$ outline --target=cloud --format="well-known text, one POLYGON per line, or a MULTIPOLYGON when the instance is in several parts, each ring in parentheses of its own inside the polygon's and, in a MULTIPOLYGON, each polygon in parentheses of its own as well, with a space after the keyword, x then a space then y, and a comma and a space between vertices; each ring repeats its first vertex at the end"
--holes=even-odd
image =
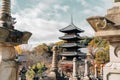
POLYGON ((88 9, 83 10, 83 13, 86 14, 91 14, 92 12, 92 10, 88 9))
POLYGON ((88 4, 86 0, 78 0, 76 1, 81 2, 79 3, 83 6, 88 6, 88 4))
POLYGON ((63 5, 65 6, 61 6, 57 4, 58 5, 54 5, 54 9, 59 10, 63 10, 61 11, 67 12, 69 8, 69 6, 63 5))
POLYGON ((16 28, 23 31, 29 31, 33 33, 33 34, 30 40, 30 43, 33 42, 31 43, 35 42, 39 43, 44 42, 52 42, 58 40, 59 34, 60 34, 59 30, 61 26, 65 26, 66 25, 63 25, 67 23, 62 23, 55 21, 48 21, 43 19, 37 18, 35 18, 31 19, 27 17, 28 18, 24 17, 23 19, 21 14, 20 16, 18 15, 17 14, 18 18, 17 16, 18 20, 17 18, 18 23, 16 24, 16 28))
MULTIPOLYGON (((57 0, 47 1, 49 0, 36 0, 38 3, 35 5, 33 6, 31 3, 32 7, 26 7, 18 12, 13 13, 13 17, 16 17, 17 21, 15 28, 22 31, 29 31, 33 33, 33 34, 29 41, 29 44, 33 44, 46 43, 52 42, 59 41, 58 37, 65 35, 60 32, 59 33, 59 29, 66 27, 66 26, 70 24, 66 21, 68 20, 69 22, 69 18, 67 18, 68 14, 68 11, 73 9, 72 7, 69 7, 69 4, 62 4, 57 0)), ((80 16, 86 18, 89 16, 87 15, 91 16, 92 15, 103 14, 104 8, 102 8, 101 6, 87 7, 83 8, 85 9, 78 10, 82 7, 79 5, 74 5, 75 7, 74 9, 77 10, 75 16, 78 18, 80 18, 77 16, 80 16)), ((82 24, 81 29, 85 30, 85 32, 81 35, 89 36, 93 36, 94 32, 93 30, 87 22, 82 19, 78 19, 79 24, 78 22, 78 28, 80 24, 81 26, 82 24)), ((93 3, 89 3, 85 0, 76 0, 80 2, 81 2, 82 6, 85 6, 91 4, 93 3)), ((13 8, 16 10, 16 9, 20 9, 19 6, 16 8, 15 8, 19 3, 15 0, 13 8)), ((105 6, 106 8, 109 6, 105 6)), ((30 1, 35 1, 33 0, 32 0, 30 1)))
POLYGON ((61 27, 66 25, 66 23, 62 22, 55 21, 53 20, 49 20, 51 21, 38 17, 38 15, 46 14, 44 13, 44 9, 45 10, 49 8, 48 4, 47 6, 44 4, 41 3, 35 7, 30 9, 26 9, 19 13, 13 14, 14 18, 15 16, 17 20, 17 24, 14 26, 16 26, 15 28, 19 30, 25 31, 29 31, 33 33, 33 34, 29 42, 31 43, 29 44, 35 44, 47 42, 52 42, 57 41, 59 36, 61 36, 58 34, 60 34, 59 30, 61 27))

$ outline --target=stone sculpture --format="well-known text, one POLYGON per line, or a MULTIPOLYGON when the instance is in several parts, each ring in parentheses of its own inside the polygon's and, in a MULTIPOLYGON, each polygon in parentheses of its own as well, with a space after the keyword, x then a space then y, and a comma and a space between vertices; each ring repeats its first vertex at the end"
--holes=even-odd
POLYGON ((2 8, 0 14, 0 80, 17 80, 17 68, 18 70, 17 66, 16 61, 15 63, 16 53, 17 53, 14 47, 15 46, 20 44, 27 43, 28 39, 30 38, 31 34, 30 32, 22 32, 15 29, 14 30, 14 26, 13 26, 16 22, 14 21, 15 19, 11 17, 11 10, 10 5, 11 7, 11 1, 9 0, 2 0, 2 8))
POLYGON ((120 0, 115 0, 114 2, 115 6, 110 9, 108 9, 107 13, 108 14, 103 17, 99 16, 91 17, 87 19, 89 23, 95 31, 95 33, 96 31, 95 36, 99 37, 103 37, 101 38, 105 39, 110 42, 110 62, 105 65, 103 69, 103 80, 120 80, 120 0))
POLYGON ((49 75, 48 73, 49 80, 57 80, 57 79, 60 75, 58 72, 58 62, 57 57, 58 55, 57 50, 57 46, 53 46, 52 51, 53 49, 53 56, 52 61, 52 65, 49 75))

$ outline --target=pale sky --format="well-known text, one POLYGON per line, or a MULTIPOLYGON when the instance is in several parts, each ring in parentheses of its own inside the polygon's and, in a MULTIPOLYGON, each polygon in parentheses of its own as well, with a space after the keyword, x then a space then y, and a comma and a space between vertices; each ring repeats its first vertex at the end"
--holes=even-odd
MULTIPOLYGON (((32 36, 29 41, 29 44, 34 44, 54 42, 61 41, 57 38, 59 37, 65 35, 60 32, 59 33, 59 29, 63 28, 70 24, 71 20, 70 16, 72 13, 74 20, 74 24, 78 27, 86 31, 81 35, 86 36, 92 36, 94 35, 94 31, 93 30, 90 26, 86 20, 86 18, 93 16, 103 16, 107 13, 106 12, 107 9, 112 7, 112 0, 11 0, 12 2, 12 16, 16 18, 17 22, 15 26, 15 28, 19 30, 32 32, 33 35, 32 36)), ((0 4, 1 2, 1 0, 0 0, 0 4)))

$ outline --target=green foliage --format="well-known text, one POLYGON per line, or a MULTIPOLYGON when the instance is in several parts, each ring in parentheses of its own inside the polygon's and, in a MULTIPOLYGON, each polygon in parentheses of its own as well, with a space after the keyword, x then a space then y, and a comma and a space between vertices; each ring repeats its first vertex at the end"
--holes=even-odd
POLYGON ((46 68, 45 67, 43 63, 38 63, 34 65, 30 68, 29 69, 27 72, 27 77, 32 78, 33 78, 35 73, 34 74, 33 68, 34 70, 36 66, 39 70, 38 69, 38 74, 41 78, 43 72, 46 71, 42 68, 46 68))
POLYGON ((84 38, 83 36, 83 40, 80 41, 80 45, 83 45, 88 46, 88 43, 94 38, 85 36, 84 38))
POLYGON ((104 64, 108 62, 109 60, 109 53, 104 50, 98 50, 96 53, 95 58, 96 62, 102 64, 104 64))
POLYGON ((47 44, 43 43, 44 44, 41 44, 34 48, 34 52, 38 54, 41 53, 47 52, 48 51, 48 47, 47 44))
POLYGON ((103 38, 97 37, 96 37, 89 43, 88 47, 89 51, 94 57, 97 63, 104 64, 108 62, 109 62, 109 42, 106 42, 108 41, 101 39, 103 38), (96 49, 97 49, 97 50, 96 51, 96 49))

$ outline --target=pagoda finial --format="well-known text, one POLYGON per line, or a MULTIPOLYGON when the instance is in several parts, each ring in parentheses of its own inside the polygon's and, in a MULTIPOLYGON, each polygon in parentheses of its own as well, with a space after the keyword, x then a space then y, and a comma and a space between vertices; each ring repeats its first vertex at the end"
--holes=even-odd
POLYGON ((73 24, 73 15, 71 13, 71 24, 73 24))

